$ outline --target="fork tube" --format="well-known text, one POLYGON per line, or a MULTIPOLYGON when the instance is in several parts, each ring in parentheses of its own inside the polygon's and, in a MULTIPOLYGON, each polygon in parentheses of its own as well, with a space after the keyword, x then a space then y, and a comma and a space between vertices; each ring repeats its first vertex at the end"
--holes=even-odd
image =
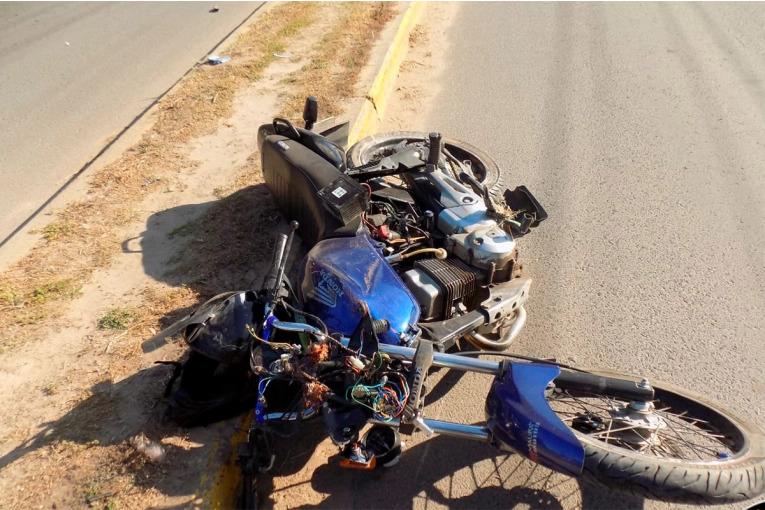
MULTIPOLYGON (((487 374, 492 375, 499 375, 501 372, 501 363, 493 361, 454 355, 443 353, 434 353, 432 366, 487 374)), ((395 358, 411 360, 414 357, 415 349, 407 347, 390 345, 380 343, 379 350, 395 358)))
MULTIPOLYGON (((438 420, 424 419, 423 422, 437 434, 465 439, 481 441, 489 441, 491 437, 489 430, 485 427, 481 426, 462 424, 438 420)), ((367 423, 395 427, 400 426, 400 419, 395 419, 390 421, 386 421, 370 419, 367 423)))

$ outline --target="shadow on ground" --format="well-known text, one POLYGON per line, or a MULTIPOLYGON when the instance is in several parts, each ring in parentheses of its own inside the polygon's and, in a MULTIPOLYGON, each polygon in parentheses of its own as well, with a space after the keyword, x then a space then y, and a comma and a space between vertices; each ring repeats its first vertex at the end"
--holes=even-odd
MULTIPOLYGON (((524 508, 564 509, 570 507, 638 510, 644 507, 643 500, 619 494, 605 492, 587 483, 578 483, 572 479, 552 472, 518 456, 500 453, 488 445, 446 437, 439 436, 405 450, 398 465, 369 472, 352 471, 339 467, 339 456, 335 455, 313 472, 310 482, 310 489, 327 497, 318 505, 305 504, 297 508, 366 508, 379 509, 420 507, 433 503, 455 509, 524 508), (577 496, 581 494, 581 502, 568 501, 577 496), (452 496, 457 492, 469 495, 452 496)), ((273 482, 267 479, 260 482, 264 497, 263 506, 272 509, 279 493, 273 493, 273 482)), ((283 476, 299 472, 305 461, 295 461, 275 471, 274 476, 283 476)))
MULTIPOLYGON (((138 237, 123 241, 122 248, 124 253, 133 253, 140 256, 145 274, 160 282, 175 286, 186 285, 204 297, 226 291, 258 287, 266 270, 277 233, 288 232, 288 226, 277 210, 264 184, 260 183, 241 189, 222 199, 205 203, 184 205, 156 212, 149 217, 145 231, 138 237)), ((293 245, 293 253, 299 251, 299 246, 293 245)))
MULTIPOLYGON (((79 484, 113 479, 126 474, 133 477, 135 486, 145 489, 153 488, 168 496, 190 496, 198 486, 200 478, 206 470, 216 439, 224 435, 233 434, 241 420, 230 420, 205 428, 182 430, 163 419, 165 408, 163 393, 172 369, 159 365, 140 371, 116 383, 107 380, 98 383, 91 388, 91 395, 58 420, 42 424, 40 432, 0 458, 0 470, 26 455, 42 454, 50 458, 84 455, 94 461, 93 470, 79 484), (167 458, 162 463, 152 464, 130 444, 130 439, 141 434, 154 441, 170 436, 185 438, 182 445, 163 443, 167 458), (43 454, 43 449, 49 446, 53 448, 43 454)), ((68 477, 67 473, 52 471, 47 475, 68 477)))
MULTIPOLYGON (((146 489, 152 488, 168 496, 192 496, 200 488, 200 479, 211 470, 209 464, 220 438, 234 433, 242 421, 238 418, 207 427, 184 430, 164 420, 166 404, 163 394, 173 371, 173 367, 156 365, 113 383, 110 377, 92 386, 89 396, 60 419, 40 425, 40 431, 0 458, 0 470, 29 456, 49 457, 45 460, 53 471, 45 475, 67 478, 79 489, 84 480, 69 477, 66 466, 88 457, 95 471, 114 465, 133 477, 135 487, 146 489), (174 438, 164 443, 168 459, 160 464, 149 464, 130 444, 130 439, 142 433, 152 440, 174 438), (73 459, 55 466, 51 458, 73 459)), ((276 210, 264 185, 256 184, 244 188, 220 200, 176 207, 156 212, 150 216, 141 235, 122 243, 123 252, 140 258, 145 273, 155 280, 176 288, 183 285, 193 290, 200 302, 219 292, 259 286, 269 260, 276 234, 287 230, 287 225, 276 210)), ((194 309, 195 303, 183 303, 189 305, 181 309, 165 310, 166 315, 159 320, 160 327, 167 327, 194 309)), ((166 354, 176 358, 181 349, 171 348, 166 354)), ((300 246, 296 242, 292 252, 299 252, 300 246)), ((150 359, 156 359, 164 354, 159 352, 150 359)), ((85 477, 101 475, 89 472, 85 477)))

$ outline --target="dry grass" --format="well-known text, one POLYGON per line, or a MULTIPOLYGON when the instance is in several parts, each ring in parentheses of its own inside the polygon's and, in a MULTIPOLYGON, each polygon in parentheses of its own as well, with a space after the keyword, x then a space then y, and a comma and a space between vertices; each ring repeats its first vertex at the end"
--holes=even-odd
POLYGON ((286 96, 281 115, 295 122, 301 120, 305 98, 310 95, 316 96, 319 101, 321 118, 341 115, 343 102, 354 95, 359 72, 366 63, 375 40, 386 23, 396 15, 396 4, 388 2, 365 3, 351 2, 345 5, 346 15, 321 41, 317 52, 301 70, 290 78, 290 82, 294 87, 294 92, 286 96))
POLYGON ((116 308, 108 311, 99 322, 99 329, 122 331, 109 340, 104 353, 110 355, 110 374, 114 377, 121 377, 135 372, 139 360, 143 353, 141 346, 143 341, 187 315, 201 301, 208 296, 202 296, 198 291, 186 286, 174 288, 152 285, 144 288, 140 291, 141 305, 134 308, 116 308))
POLYGON ((7 495, 13 508, 82 508, 115 509, 144 508, 160 503, 163 499, 163 493, 151 485, 166 477, 163 466, 150 463, 126 441, 116 445, 102 446, 96 440, 83 444, 66 440, 59 440, 39 449, 24 462, 33 463, 41 468, 35 480, 38 491, 33 492, 26 490, 7 495), (67 467, 65 478, 78 488, 74 494, 62 494, 60 485, 63 466, 67 467), (42 500, 47 502, 46 506, 34 505, 42 500), (70 500, 62 506, 62 501, 70 500))
POLYGON ((175 90, 158 104, 156 123, 139 142, 116 161, 93 175, 86 198, 70 204, 56 215, 56 219, 41 231, 42 239, 25 258, 0 276, 0 347, 8 347, 19 342, 22 337, 28 340, 36 336, 28 326, 59 316, 66 308, 54 302, 73 297, 73 292, 60 291, 46 292, 50 286, 65 281, 68 288, 79 288, 88 281, 95 269, 107 266, 120 250, 119 230, 136 218, 135 207, 145 196, 182 169, 194 166, 182 149, 182 145, 192 139, 216 131, 219 118, 230 116, 234 95, 239 88, 261 77, 264 69, 275 59, 272 52, 283 50, 284 44, 313 22, 317 6, 313 3, 286 3, 275 8, 256 19, 251 28, 236 41, 230 50, 233 60, 227 64, 213 67, 202 65, 196 67, 175 90), (24 335, 19 335, 19 328, 27 325, 24 335))

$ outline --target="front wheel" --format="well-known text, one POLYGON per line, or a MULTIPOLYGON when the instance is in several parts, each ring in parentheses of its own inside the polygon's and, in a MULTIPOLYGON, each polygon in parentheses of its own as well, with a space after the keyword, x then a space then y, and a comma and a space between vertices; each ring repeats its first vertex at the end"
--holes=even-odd
MULTIPOLYGON (((656 400, 646 404, 590 392, 548 388, 546 395, 551 408, 566 425, 572 429, 584 447, 585 453, 583 476, 609 488, 624 491, 640 497, 676 502, 700 504, 722 504, 754 498, 765 492, 765 435, 757 426, 734 416, 699 394, 663 383, 653 384, 656 400)), ((625 378, 623 374, 604 372, 590 372, 597 375, 625 378)))

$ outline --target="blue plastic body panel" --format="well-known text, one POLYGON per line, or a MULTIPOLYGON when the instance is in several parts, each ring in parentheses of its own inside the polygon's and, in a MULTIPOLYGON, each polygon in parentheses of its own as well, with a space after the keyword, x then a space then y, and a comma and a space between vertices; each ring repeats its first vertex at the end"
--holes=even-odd
POLYGON ((550 407, 544 395, 545 389, 561 371, 557 366, 549 365, 511 362, 505 376, 495 378, 486 401, 487 426, 495 439, 539 464, 571 476, 581 475, 584 461, 584 448, 574 434, 558 417, 550 407))
POLYGON ((355 237, 333 238, 321 241, 312 248, 301 266, 299 281, 304 310, 321 318, 331 331, 351 335, 363 316, 362 302, 366 302, 373 319, 388 319, 392 329, 378 336, 382 343, 398 345, 400 341, 399 334, 416 325, 420 314, 419 304, 395 271, 365 234, 355 237))

